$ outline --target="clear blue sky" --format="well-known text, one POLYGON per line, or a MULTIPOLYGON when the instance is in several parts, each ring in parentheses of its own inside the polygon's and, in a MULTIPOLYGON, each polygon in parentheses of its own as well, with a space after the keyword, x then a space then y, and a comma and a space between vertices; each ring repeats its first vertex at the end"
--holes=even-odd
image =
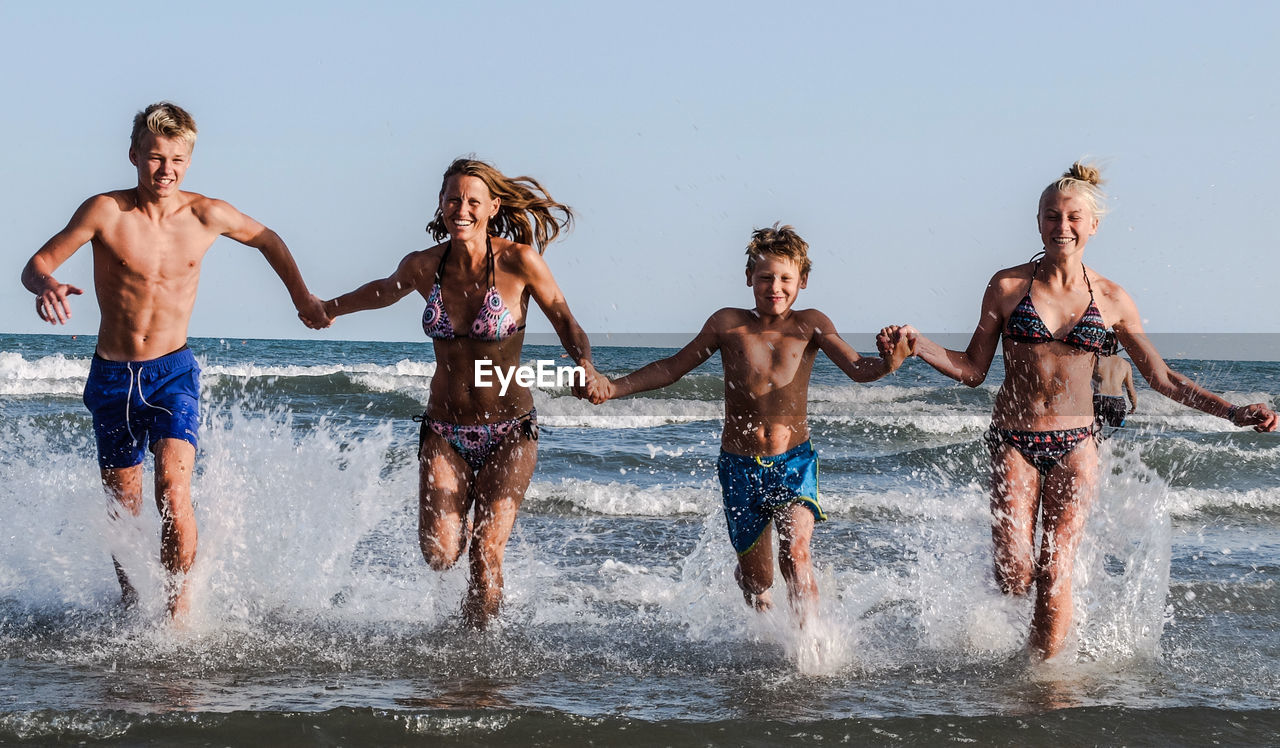
MULTIPOLYGON (((1279 332, 1276 174, 1280 174, 1280 3, 1062 3, 550 2, 542 3, 1 3, 0 8, 4 160, 0 213, 10 282, 1 298, 5 332, 49 332, 17 278, 23 264, 88 195, 136 183, 126 156, 131 117, 150 101, 172 99, 195 114, 201 135, 183 187, 227 200, 284 236, 315 293, 327 298, 391 271, 406 252, 424 247, 442 170, 454 156, 473 153, 511 174, 532 174, 580 214, 577 229, 546 254, 576 316, 590 333, 694 332, 717 307, 749 305, 741 251, 753 227, 787 221, 810 241, 815 270, 798 306, 822 308, 860 349, 883 324, 910 322, 929 332, 969 332, 987 278, 1039 250, 1033 215, 1039 190, 1075 159, 1087 155, 1103 163, 1112 211, 1085 253, 1088 263, 1129 289, 1153 332, 1279 332)), ((279 282, 256 251, 220 239, 207 258, 192 336, 307 338, 279 282)), ((414 295, 392 309, 341 318, 324 336, 337 339, 420 340, 421 301, 414 295)), ((57 273, 63 282, 92 286, 87 246, 57 273)), ((96 332, 97 303, 82 296, 67 334, 96 332)), ((535 310, 531 330, 550 329, 535 310)))

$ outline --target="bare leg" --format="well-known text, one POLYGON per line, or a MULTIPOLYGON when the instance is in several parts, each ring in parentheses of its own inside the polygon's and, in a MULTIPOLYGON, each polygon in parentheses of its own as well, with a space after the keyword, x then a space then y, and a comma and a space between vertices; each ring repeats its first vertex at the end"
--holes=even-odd
POLYGON ((1070 630, 1073 612, 1072 573, 1075 556, 1082 538, 1086 518, 1098 485, 1099 464, 1096 443, 1091 438, 1079 445, 1051 470, 1046 478, 1043 493, 1043 537, 1037 565, 1036 585, 1037 589, 1030 642, 1030 648, 1035 655, 1046 659, 1059 654, 1070 630))
MULTIPOLYGON (((136 518, 140 513, 143 499, 142 492, 143 465, 139 464, 131 467, 105 469, 101 470, 101 477, 109 502, 108 509, 109 517, 114 521, 120 520, 122 512, 136 518)), ((129 580, 125 571, 117 559, 113 558, 113 563, 121 590, 121 603, 127 608, 136 605, 138 598, 137 592, 129 580)))
POLYGON ((743 593, 744 600, 758 612, 763 612, 772 608, 771 594, 770 590, 773 584, 774 557, 772 545, 773 525, 767 525, 750 550, 738 556, 738 566, 735 570, 735 578, 743 593))
POLYGON ((495 450, 477 473, 474 486, 475 526, 469 555, 470 569, 470 582, 467 596, 463 603, 463 616, 469 625, 482 629, 498 614, 502 602, 503 586, 502 565, 507 544, 537 461, 537 442, 524 436, 523 428, 515 428, 495 450))
POLYGON ((422 554, 432 569, 442 571, 453 566, 466 548, 470 533, 468 525, 467 511, 472 481, 470 468, 458 453, 439 435, 429 431, 419 452, 420 479, 419 492, 419 541, 422 554))
POLYGON ((1000 588, 1005 594, 1024 595, 1030 591, 1034 575, 1033 554, 1035 525, 1040 503, 1040 477, 1038 471, 1014 448, 1004 443, 992 448, 991 493, 992 530, 995 578, 1000 588))
POLYGON ((157 441, 154 450, 156 464, 155 489, 157 506, 161 516, 161 561, 169 576, 169 614, 174 619, 183 619, 189 611, 190 600, 186 576, 195 561, 197 547, 197 530, 191 496, 191 482, 196 452, 195 447, 185 440, 167 438, 157 441))
POLYGON ((788 598, 799 626, 803 627, 817 608, 818 588, 813 574, 810 543, 815 523, 815 517, 805 504, 795 502, 782 509, 775 520, 779 537, 779 565, 788 589, 788 598))

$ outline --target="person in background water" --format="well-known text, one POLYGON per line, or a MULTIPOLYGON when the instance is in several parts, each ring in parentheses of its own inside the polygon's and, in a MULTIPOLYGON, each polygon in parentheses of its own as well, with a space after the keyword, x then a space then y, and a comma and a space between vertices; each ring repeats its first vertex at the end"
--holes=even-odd
POLYGON ((508 177, 486 162, 463 158, 453 161, 444 174, 435 215, 427 229, 440 244, 406 255, 392 274, 324 303, 329 317, 389 306, 416 290, 426 303, 422 321, 424 333, 432 339, 437 366, 419 434, 419 541, 422 554, 433 569, 444 570, 454 565, 469 545, 470 583, 462 608, 466 623, 482 629, 499 613, 503 588, 502 565, 506 546, 537 461, 538 420, 529 389, 517 380, 505 390, 482 383, 477 362, 508 372, 520 364, 529 300, 533 299, 548 317, 568 354, 591 380, 596 379, 588 338, 575 319, 541 252, 573 220, 570 208, 553 200, 537 181, 529 177, 508 177))
MULTIPOLYGON (((95 291, 102 316, 83 401, 92 413, 102 480, 116 518, 121 510, 138 516, 143 502, 143 463, 146 449, 155 455, 155 497, 161 518, 161 561, 169 575, 168 607, 171 617, 181 619, 190 609, 186 575, 196 558, 197 532, 191 495, 191 481, 198 440, 199 368, 186 342, 204 255, 220 235, 259 250, 285 285, 303 322, 314 329, 328 325, 321 300, 308 291, 291 253, 277 234, 223 201, 180 189, 192 157, 197 131, 192 115, 170 102, 158 102, 135 115, 128 155, 137 172, 137 187, 95 195, 82 204, 65 227, 37 251, 22 271, 23 286, 36 295, 35 306, 41 320, 63 325, 71 318, 70 296, 81 294, 81 288, 55 280, 53 273, 85 243, 92 245, 95 291)), ((114 562, 125 605, 135 604, 138 596, 119 561, 114 562)))
POLYGON ((1118 355, 1097 356, 1093 377, 1093 401, 1095 417, 1100 426, 1123 427, 1125 423, 1127 414, 1136 411, 1137 398, 1133 377, 1132 366, 1123 358, 1118 355), (1125 394, 1127 394, 1129 405, 1126 409, 1125 394))
POLYGON ((991 461, 991 500, 995 577, 1006 594, 1024 595, 1036 588, 1029 647, 1037 657, 1048 658, 1060 653, 1069 634, 1073 611, 1071 571, 1089 507, 1100 481, 1091 385, 1097 357, 1110 353, 1109 326, 1154 391, 1185 405, 1259 431, 1275 431, 1278 417, 1266 404, 1233 405, 1169 368, 1144 333, 1137 307, 1122 287, 1083 264, 1083 252, 1104 214, 1099 170, 1078 162, 1042 192, 1036 217, 1044 250, 1029 262, 998 271, 990 280, 983 297, 979 322, 965 351, 947 350, 909 326, 882 331, 877 344, 885 351, 903 336, 910 341, 913 352, 941 373, 972 387, 984 382, 997 346, 1003 341, 1005 379, 997 393, 987 440, 991 461), (1038 515, 1043 529, 1040 550, 1033 548, 1038 515))
POLYGON ((787 586, 789 601, 801 627, 816 609, 818 594, 809 546, 816 522, 827 519, 818 500, 818 456, 811 444, 807 417, 809 380, 819 350, 855 382, 872 382, 897 369, 908 352, 905 338, 878 358, 864 358, 840 337, 830 319, 817 309, 793 310, 800 290, 806 287, 811 267, 807 243, 790 227, 776 225, 754 231, 747 248, 746 279, 755 299, 750 309, 724 308, 708 317, 700 333, 679 352, 613 381, 599 380, 586 393, 593 403, 669 386, 720 350, 723 367, 725 414, 718 468, 730 541, 738 556, 735 576, 747 603, 761 612, 772 607, 771 590, 774 579, 773 529, 778 534, 778 563, 787 586))

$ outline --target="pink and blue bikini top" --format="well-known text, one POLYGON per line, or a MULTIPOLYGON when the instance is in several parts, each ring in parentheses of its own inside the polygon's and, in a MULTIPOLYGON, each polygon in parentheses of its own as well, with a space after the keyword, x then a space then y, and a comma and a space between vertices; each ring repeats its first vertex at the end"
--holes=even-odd
POLYGON ((491 240, 487 244, 487 270, 488 288, 479 311, 470 327, 469 334, 464 335, 456 333, 443 303, 441 285, 445 267, 452 245, 447 246, 436 270, 434 284, 428 296, 422 319, 424 333, 432 339, 447 339, 466 338, 488 341, 501 341, 524 329, 524 325, 517 325, 495 285, 495 263, 491 240))
POLYGON ((1108 346, 1108 334, 1104 321, 1096 305, 1091 285, 1086 270, 1084 275, 1090 296, 1090 303, 1081 318, 1062 339, 1054 338, 1034 307, 1031 296, 1031 290, 1040 262, 1036 260, 1027 292, 1008 318, 1003 333, 1004 339, 1028 343, 1044 343, 1055 341, 1089 352, 1100 353, 1108 346))

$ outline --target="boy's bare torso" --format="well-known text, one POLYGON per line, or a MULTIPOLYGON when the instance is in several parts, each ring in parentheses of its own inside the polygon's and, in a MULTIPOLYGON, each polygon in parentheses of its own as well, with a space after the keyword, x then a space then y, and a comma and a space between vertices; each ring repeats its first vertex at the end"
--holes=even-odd
POLYGON ((141 210, 134 190, 119 190, 94 197, 90 215, 96 229, 92 240, 95 288, 101 314, 97 353, 110 360, 150 360, 174 351, 186 343, 188 327, 194 305, 202 260, 220 232, 209 223, 209 212, 216 210, 215 201, 195 193, 183 192, 161 212, 141 210))
POLYGON ((808 310, 791 311, 783 317, 763 318, 753 310, 725 309, 715 315, 725 378, 725 423, 722 439, 722 449, 731 453, 758 456, 782 454, 808 440, 807 408, 809 381, 817 350, 814 326, 808 322, 808 310))

